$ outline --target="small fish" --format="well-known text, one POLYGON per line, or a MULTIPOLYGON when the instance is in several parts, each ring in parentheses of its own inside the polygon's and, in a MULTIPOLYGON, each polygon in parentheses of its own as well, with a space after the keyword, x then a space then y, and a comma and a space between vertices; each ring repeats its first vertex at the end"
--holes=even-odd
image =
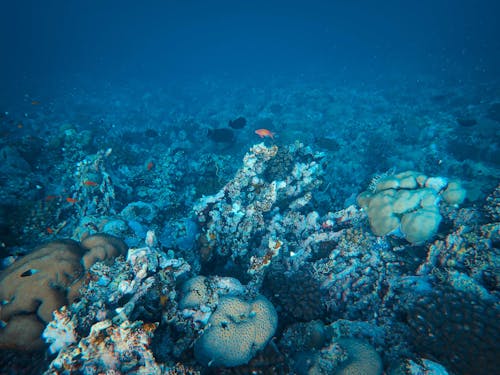
POLYGON ((78 202, 78 200, 74 198, 68 197, 66 199, 67 202, 73 204, 77 202, 78 202))
POLYGON ((243 117, 240 116, 234 120, 230 120, 228 124, 231 128, 236 129, 242 129, 247 124, 247 120, 243 117))
POLYGON ((149 161, 146 167, 147 167, 148 172, 149 171, 154 167, 154 163, 151 161, 149 161))
POLYGON ((82 183, 86 186, 91 186, 93 187, 99 185, 95 182, 90 180, 87 180, 82 183))
POLYGON ((257 129, 256 131, 255 129, 255 134, 259 135, 262 138, 267 137, 271 137, 269 138, 274 139, 274 135, 276 134, 267 129, 257 129))
POLYGON ((24 127, 22 123, 18 123, 17 126, 18 129, 22 129, 24 127))
POLYGON ((31 276, 39 272, 39 270, 35 269, 29 269, 27 270, 20 275, 22 277, 26 277, 31 276))
POLYGON ((60 196, 53 195, 49 195, 45 197, 45 201, 50 201, 60 198, 60 196))
POLYGON ((54 232, 54 231, 51 227, 47 227, 46 230, 48 234, 53 234, 54 232))
POLYGON ((30 103, 33 105, 38 105, 41 103, 39 102, 40 101, 34 100, 30 103))

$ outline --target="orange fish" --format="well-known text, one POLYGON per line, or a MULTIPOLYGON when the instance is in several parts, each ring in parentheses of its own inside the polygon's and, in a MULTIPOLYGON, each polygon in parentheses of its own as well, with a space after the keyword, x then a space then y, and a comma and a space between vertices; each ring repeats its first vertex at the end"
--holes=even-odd
POLYGON ((51 227, 47 227, 46 230, 48 234, 53 234, 54 232, 54 231, 51 227))
POLYGON ((58 198, 60 198, 60 196, 50 195, 49 195, 45 197, 45 201, 50 201, 54 200, 58 198))
POLYGON ((89 186, 95 186, 99 185, 95 182, 90 180, 87 180, 83 182, 84 185, 89 186))
POLYGON ((147 166, 147 170, 149 171, 154 167, 154 163, 151 161, 149 162, 148 162, 147 166))
POLYGON ((259 135, 262 138, 267 137, 271 137, 269 138, 274 139, 274 135, 276 134, 267 129, 257 129, 256 131, 255 129, 255 134, 259 135))
POLYGON ((30 103, 33 105, 38 105, 41 103, 39 102, 40 101, 34 100, 30 103))
POLYGON ((77 200, 73 198, 69 197, 67 197, 66 200, 67 202, 73 204, 77 202, 77 200))

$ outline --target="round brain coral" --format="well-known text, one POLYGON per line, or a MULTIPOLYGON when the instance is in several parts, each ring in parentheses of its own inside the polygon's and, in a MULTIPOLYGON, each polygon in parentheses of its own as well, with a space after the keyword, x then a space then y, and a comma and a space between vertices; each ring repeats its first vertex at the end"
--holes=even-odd
POLYGON ((374 348, 368 343, 360 339, 343 337, 335 340, 347 353, 347 359, 341 363, 338 369, 334 373, 334 375, 381 375, 383 372, 383 365, 380 356, 374 348))
POLYGON ((179 307, 182 309, 191 308, 198 308, 205 303, 209 301, 210 295, 206 282, 207 282, 207 278, 203 276, 197 276, 188 280, 183 284, 182 289, 182 294, 183 296, 179 303, 179 307))
POLYGON ((195 344, 194 351, 196 359, 204 365, 213 366, 231 367, 248 363, 259 350, 263 349, 277 328, 277 314, 272 304, 264 296, 258 296, 255 300, 249 302, 237 297, 225 297, 221 299, 217 308, 210 318, 208 327, 195 344))

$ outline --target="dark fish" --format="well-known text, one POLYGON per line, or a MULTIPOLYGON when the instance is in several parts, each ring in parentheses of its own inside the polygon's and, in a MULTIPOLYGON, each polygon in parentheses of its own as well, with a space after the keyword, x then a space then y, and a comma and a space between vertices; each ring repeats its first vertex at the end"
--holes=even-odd
POLYGON ((459 125, 465 127, 471 127, 477 124, 477 120, 476 120, 472 118, 457 118, 456 120, 459 125))
POLYGON ((500 122, 500 103, 492 103, 488 109, 487 117, 492 120, 499 122, 500 122))
POLYGON ((152 129, 146 129, 144 132, 145 136, 151 138, 155 138, 159 136, 158 132, 156 130, 152 129))
POLYGON ((243 117, 239 117, 234 120, 230 120, 229 122, 229 126, 234 129, 241 129, 246 126, 247 122, 247 120, 243 117))
POLYGON ((230 143, 234 141, 235 140, 234 133, 231 129, 222 128, 218 128, 216 129, 209 129, 207 135, 212 141, 219 143, 230 143))
POLYGON ((26 277, 31 276, 39 272, 39 270, 35 269, 28 269, 28 270, 24 272, 19 276, 24 277, 26 277))
POLYGON ((324 137, 316 137, 314 140, 315 145, 330 151, 336 151, 340 149, 340 145, 339 144, 334 138, 324 137))

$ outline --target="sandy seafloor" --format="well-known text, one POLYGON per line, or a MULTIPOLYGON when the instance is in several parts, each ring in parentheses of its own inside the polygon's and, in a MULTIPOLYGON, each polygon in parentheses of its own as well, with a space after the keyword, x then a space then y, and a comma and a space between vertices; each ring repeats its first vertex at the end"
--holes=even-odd
MULTIPOLYGON (((0 205, 1 273, 0 341, 2 374, 70 373, 97 374, 103 373, 342 374, 352 373, 375 374, 492 374, 498 370, 500 202, 500 83, 447 82, 428 77, 362 85, 331 83, 326 79, 305 82, 299 77, 277 77, 264 84, 207 79, 185 85, 151 89, 136 82, 89 88, 83 85, 49 95, 26 94, 22 102, 9 104, 0 112, 0 205), (377 237, 366 209, 361 208, 357 196, 380 180, 406 171, 437 178, 444 185, 436 188, 435 211, 440 217, 437 229, 423 241, 410 241, 400 229, 377 237), (247 359, 235 366, 222 353, 216 361, 209 334, 217 308, 230 298, 250 304, 263 295, 278 321, 258 330, 250 354, 230 353, 247 359), (129 249, 145 249, 137 259, 125 250, 97 255, 97 263, 55 271, 68 249, 83 243, 98 232, 121 238, 129 249), (46 253, 37 264, 14 271, 7 267, 39 246, 60 239, 73 239, 76 243, 55 243, 62 258, 46 253), (58 308, 73 301, 51 325, 55 332, 48 343, 60 340, 62 345, 51 355, 38 336, 50 320, 40 306, 58 308), (444 204, 441 195, 452 180, 468 192, 459 204, 444 204), (31 334, 5 337, 6 327, 17 325, 20 315, 31 334), (198 299, 192 300, 186 281, 202 275, 198 299), (68 289, 78 279, 83 282, 77 297, 70 299, 68 289), (275 135, 261 139, 254 130, 267 129, 275 135), (106 328, 90 329, 105 322, 106 328)), ((223 346, 235 345, 247 339, 239 327, 223 346)), ((253 320, 260 312, 250 307, 245 319, 253 320)))

